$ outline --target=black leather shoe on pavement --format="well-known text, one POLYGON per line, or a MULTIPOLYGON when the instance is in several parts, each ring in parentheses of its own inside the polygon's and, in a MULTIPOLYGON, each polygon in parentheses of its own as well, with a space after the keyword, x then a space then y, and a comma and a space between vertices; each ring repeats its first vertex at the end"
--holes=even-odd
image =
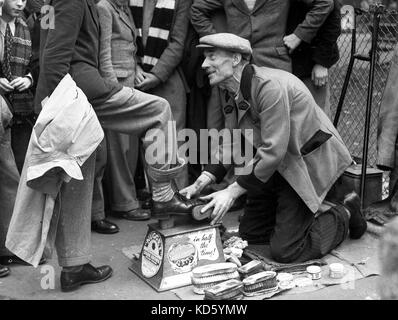
POLYGON ((344 207, 346 207, 350 213, 349 227, 350 239, 359 239, 366 232, 367 228, 367 223, 365 218, 361 210, 360 198, 357 193, 351 192, 344 197, 343 203, 344 207))
MULTIPOLYGON (((14 264, 27 266, 31 266, 32 265, 28 263, 17 256, 13 255, 14 256, 0 256, 0 265, 10 265, 14 264)), ((39 265, 46 263, 46 258, 42 257, 40 260, 39 265)))
POLYGON ((173 197, 170 201, 164 202, 159 202, 153 201, 152 214, 152 218, 159 218, 166 217, 170 215, 191 215, 192 211, 195 206, 202 205, 206 203, 205 201, 198 199, 188 199, 184 196, 176 192, 173 197))
POLYGON ((96 268, 90 264, 85 264, 80 272, 66 272, 62 271, 60 276, 61 288, 62 291, 67 292, 72 291, 78 289, 81 285, 101 282, 111 277, 113 271, 110 266, 103 266, 96 268))
POLYGON ((7 267, 2 265, 0 265, 0 278, 9 275, 10 271, 11 270, 7 267))
POLYGON ((91 227, 92 231, 103 234, 114 234, 118 232, 119 232, 119 227, 115 224, 105 219, 102 220, 92 221, 91 227))
POLYGON ((151 217, 151 215, 149 211, 148 210, 144 210, 140 208, 132 210, 125 212, 121 212, 118 216, 123 218, 127 220, 136 221, 142 221, 149 220, 151 217))

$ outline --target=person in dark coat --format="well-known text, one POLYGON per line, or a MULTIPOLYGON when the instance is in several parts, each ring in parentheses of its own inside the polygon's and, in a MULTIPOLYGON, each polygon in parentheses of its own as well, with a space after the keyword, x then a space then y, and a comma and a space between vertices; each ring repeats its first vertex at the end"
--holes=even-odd
MULTIPOLYGON (((334 8, 320 28, 311 42, 302 41, 300 45, 291 53, 292 63, 292 72, 303 81, 311 92, 316 102, 325 112, 330 118, 330 101, 329 103, 330 90, 328 80, 328 69, 334 65, 339 59, 339 52, 337 40, 341 33, 341 19, 340 10, 341 6, 338 0, 334 0, 334 8)), ((309 10, 308 6, 304 3, 300 1, 292 1, 288 21, 287 30, 287 34, 292 33, 303 20, 309 10)))

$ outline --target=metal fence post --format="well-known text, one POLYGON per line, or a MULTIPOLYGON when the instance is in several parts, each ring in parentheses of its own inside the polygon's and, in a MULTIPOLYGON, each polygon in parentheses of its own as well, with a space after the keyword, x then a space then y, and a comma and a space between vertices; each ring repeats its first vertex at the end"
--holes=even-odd
POLYGON ((356 34, 357 22, 356 20, 357 12, 361 12, 356 10, 354 16, 352 35, 351 43, 350 58, 347 70, 339 100, 336 111, 335 116, 333 123, 336 128, 338 124, 343 105, 346 95, 352 71, 354 65, 356 49, 356 34))
POLYGON ((366 176, 368 159, 368 152, 369 136, 371 115, 373 92, 373 85, 377 54, 378 44, 377 46, 379 29, 380 17, 384 10, 384 6, 380 5, 376 5, 373 15, 372 45, 370 53, 370 69, 369 74, 368 89, 366 109, 366 113, 364 135, 362 158, 361 184, 360 185, 361 209, 364 210, 364 202, 366 183, 366 176))

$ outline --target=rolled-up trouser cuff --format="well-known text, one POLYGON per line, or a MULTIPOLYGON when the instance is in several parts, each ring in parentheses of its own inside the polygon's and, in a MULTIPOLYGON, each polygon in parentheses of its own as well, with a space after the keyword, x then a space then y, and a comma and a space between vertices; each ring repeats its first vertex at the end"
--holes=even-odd
POLYGON ((85 256, 70 258, 62 257, 58 257, 58 261, 60 266, 63 267, 71 267, 83 265, 90 263, 91 259, 91 255, 85 255, 85 256))
POLYGON ((157 182, 168 182, 176 178, 177 175, 182 172, 183 169, 186 164, 185 165, 185 160, 181 159, 179 159, 179 165, 178 163, 175 167, 168 169, 159 169, 155 168, 152 166, 148 166, 147 169, 148 176, 154 181, 157 182))

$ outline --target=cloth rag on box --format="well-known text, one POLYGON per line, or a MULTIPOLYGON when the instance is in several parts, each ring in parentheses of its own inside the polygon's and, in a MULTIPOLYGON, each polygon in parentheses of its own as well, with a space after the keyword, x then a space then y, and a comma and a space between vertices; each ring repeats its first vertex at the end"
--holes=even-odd
POLYGON ((83 180, 82 172, 80 168, 95 150, 104 137, 104 133, 93 109, 82 90, 78 87, 68 73, 61 81, 48 99, 42 102, 43 108, 33 129, 19 185, 14 209, 7 236, 6 247, 17 256, 36 267, 42 257, 48 238, 55 239, 56 221, 52 221, 56 199, 62 184, 74 179, 83 180))

